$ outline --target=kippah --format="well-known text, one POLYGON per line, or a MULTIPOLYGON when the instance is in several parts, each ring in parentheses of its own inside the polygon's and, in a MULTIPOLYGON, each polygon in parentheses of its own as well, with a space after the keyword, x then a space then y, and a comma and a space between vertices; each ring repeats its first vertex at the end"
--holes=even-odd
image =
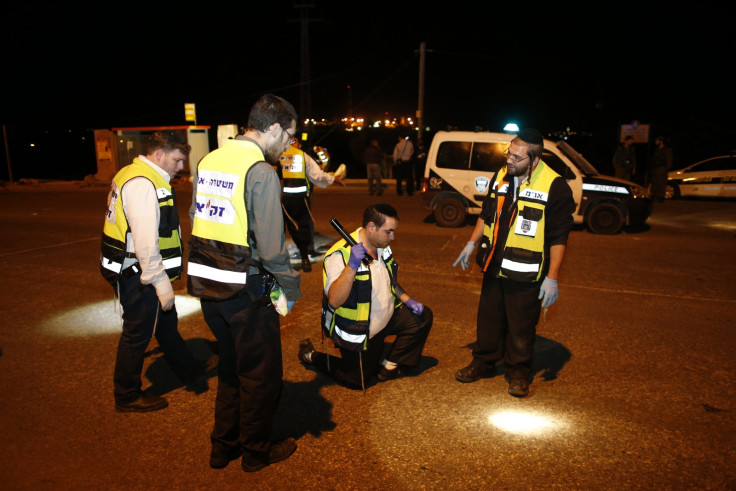
POLYGON ((529 144, 543 145, 543 136, 540 132, 535 129, 531 128, 525 128, 517 133, 517 137, 529 144))

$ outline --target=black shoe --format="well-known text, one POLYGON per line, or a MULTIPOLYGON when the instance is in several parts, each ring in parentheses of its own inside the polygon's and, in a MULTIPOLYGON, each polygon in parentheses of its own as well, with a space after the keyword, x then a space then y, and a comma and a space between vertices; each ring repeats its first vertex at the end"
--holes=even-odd
POLYGON ((508 392, 511 396, 518 397, 526 397, 529 393, 529 385, 526 379, 511 379, 509 382, 508 392))
POLYGON ((302 270, 305 272, 311 272, 312 270, 312 265, 309 259, 302 259, 302 270))
POLYGON ((481 371, 476 368, 472 364, 457 371, 455 375, 456 380, 465 383, 469 383, 474 382, 482 378, 489 378, 495 376, 495 367, 481 371))
POLYGON ((167 407, 168 403, 166 399, 159 396, 142 393, 137 399, 131 402, 123 404, 116 402, 115 407, 117 412, 151 412, 163 409, 167 407))
POLYGON ((204 375, 213 372, 217 368, 219 361, 218 355, 211 355, 207 360, 198 362, 196 366, 188 376, 180 378, 187 385, 191 384, 200 377, 204 375))
POLYGON ((377 376, 379 381, 387 381, 397 379, 402 377, 407 374, 398 366, 393 369, 387 369, 384 365, 379 372, 377 376))
POLYGON ((224 452, 212 450, 209 463, 210 467, 216 469, 220 469, 224 468, 232 461, 236 459, 242 455, 242 449, 238 446, 239 447, 232 448, 224 452))
POLYGON ((311 356, 315 349, 312 343, 310 337, 299 342, 298 358, 302 363, 307 364, 312 364, 311 356))
POLYGON ((268 456, 253 454, 244 454, 241 463, 242 469, 246 472, 255 472, 260 470, 269 465, 285 460, 293 454, 297 447, 295 440, 291 437, 282 442, 272 445, 268 456))

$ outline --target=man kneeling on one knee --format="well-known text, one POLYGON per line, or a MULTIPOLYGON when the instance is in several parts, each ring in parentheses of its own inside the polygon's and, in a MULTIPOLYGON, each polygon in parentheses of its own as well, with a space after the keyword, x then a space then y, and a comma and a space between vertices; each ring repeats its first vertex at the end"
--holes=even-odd
POLYGON ((363 214, 362 226, 350 234, 356 243, 353 247, 343 239, 337 242, 326 254, 323 266, 324 292, 322 314, 322 330, 340 350, 341 356, 337 357, 316 351, 309 338, 300 342, 298 356, 302 363, 314 366, 318 371, 328 374, 341 384, 352 389, 362 389, 376 374, 379 381, 391 380, 405 375, 407 368, 415 367, 419 364, 424 346, 433 322, 433 315, 430 309, 409 296, 397 282, 398 263, 394 259, 389 243, 393 240, 399 220, 396 210, 388 204, 375 204, 368 207, 363 214), (384 339, 391 335, 397 335, 384 359, 384 339))

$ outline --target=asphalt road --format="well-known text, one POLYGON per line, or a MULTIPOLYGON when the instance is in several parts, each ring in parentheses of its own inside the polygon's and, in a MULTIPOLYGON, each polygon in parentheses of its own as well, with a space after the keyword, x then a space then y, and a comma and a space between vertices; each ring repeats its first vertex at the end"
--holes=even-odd
MULTIPOLYGON (((508 397, 502 375, 467 385, 454 381, 454 372, 469 363, 481 277, 476 268, 465 272, 451 266, 470 234, 472 224, 454 230, 436 226, 417 196, 396 196, 391 184, 381 199, 396 206, 401 218, 393 248, 401 267, 401 283, 412 296, 432 307, 436 318, 420 367, 410 378, 370 385, 365 393, 342 388, 301 365, 296 358, 298 341, 309 336, 320 346, 320 267, 302 276, 303 298, 283 321, 284 389, 276 418, 275 437, 295 437, 299 446, 292 458, 253 474, 243 473, 237 461, 222 471, 208 468, 209 442, 217 380, 215 375, 184 388, 169 370, 153 342, 144 367, 144 384, 170 401, 168 409, 148 414, 121 414, 113 411, 112 376, 120 323, 110 289, 98 272, 99 241, 107 188, 66 182, 0 189, 0 310, 0 488, 5 489, 356 489, 385 490, 452 489, 736 489, 736 289, 736 201, 678 201, 657 204, 647 226, 612 236, 596 236, 581 228, 572 232, 561 279, 559 300, 545 313, 539 325, 531 396, 521 400, 508 397)), ((358 226, 363 208, 371 201, 365 183, 349 181, 347 187, 317 190, 313 201, 317 232, 336 239, 328 221, 335 216, 348 230, 358 226)), ((201 358, 213 352, 213 338, 203 320, 196 301, 186 295, 186 281, 176 282, 181 334, 201 358)), ((177 184, 183 231, 188 230, 189 183, 177 184)))

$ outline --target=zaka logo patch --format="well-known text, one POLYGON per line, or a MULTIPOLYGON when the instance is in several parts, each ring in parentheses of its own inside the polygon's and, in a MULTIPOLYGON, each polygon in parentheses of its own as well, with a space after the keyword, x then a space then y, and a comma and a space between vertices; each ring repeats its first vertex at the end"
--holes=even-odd
POLYGON ((479 194, 483 194, 487 191, 489 187, 490 181, 491 180, 486 177, 476 177, 475 180, 475 187, 477 191, 479 194))

